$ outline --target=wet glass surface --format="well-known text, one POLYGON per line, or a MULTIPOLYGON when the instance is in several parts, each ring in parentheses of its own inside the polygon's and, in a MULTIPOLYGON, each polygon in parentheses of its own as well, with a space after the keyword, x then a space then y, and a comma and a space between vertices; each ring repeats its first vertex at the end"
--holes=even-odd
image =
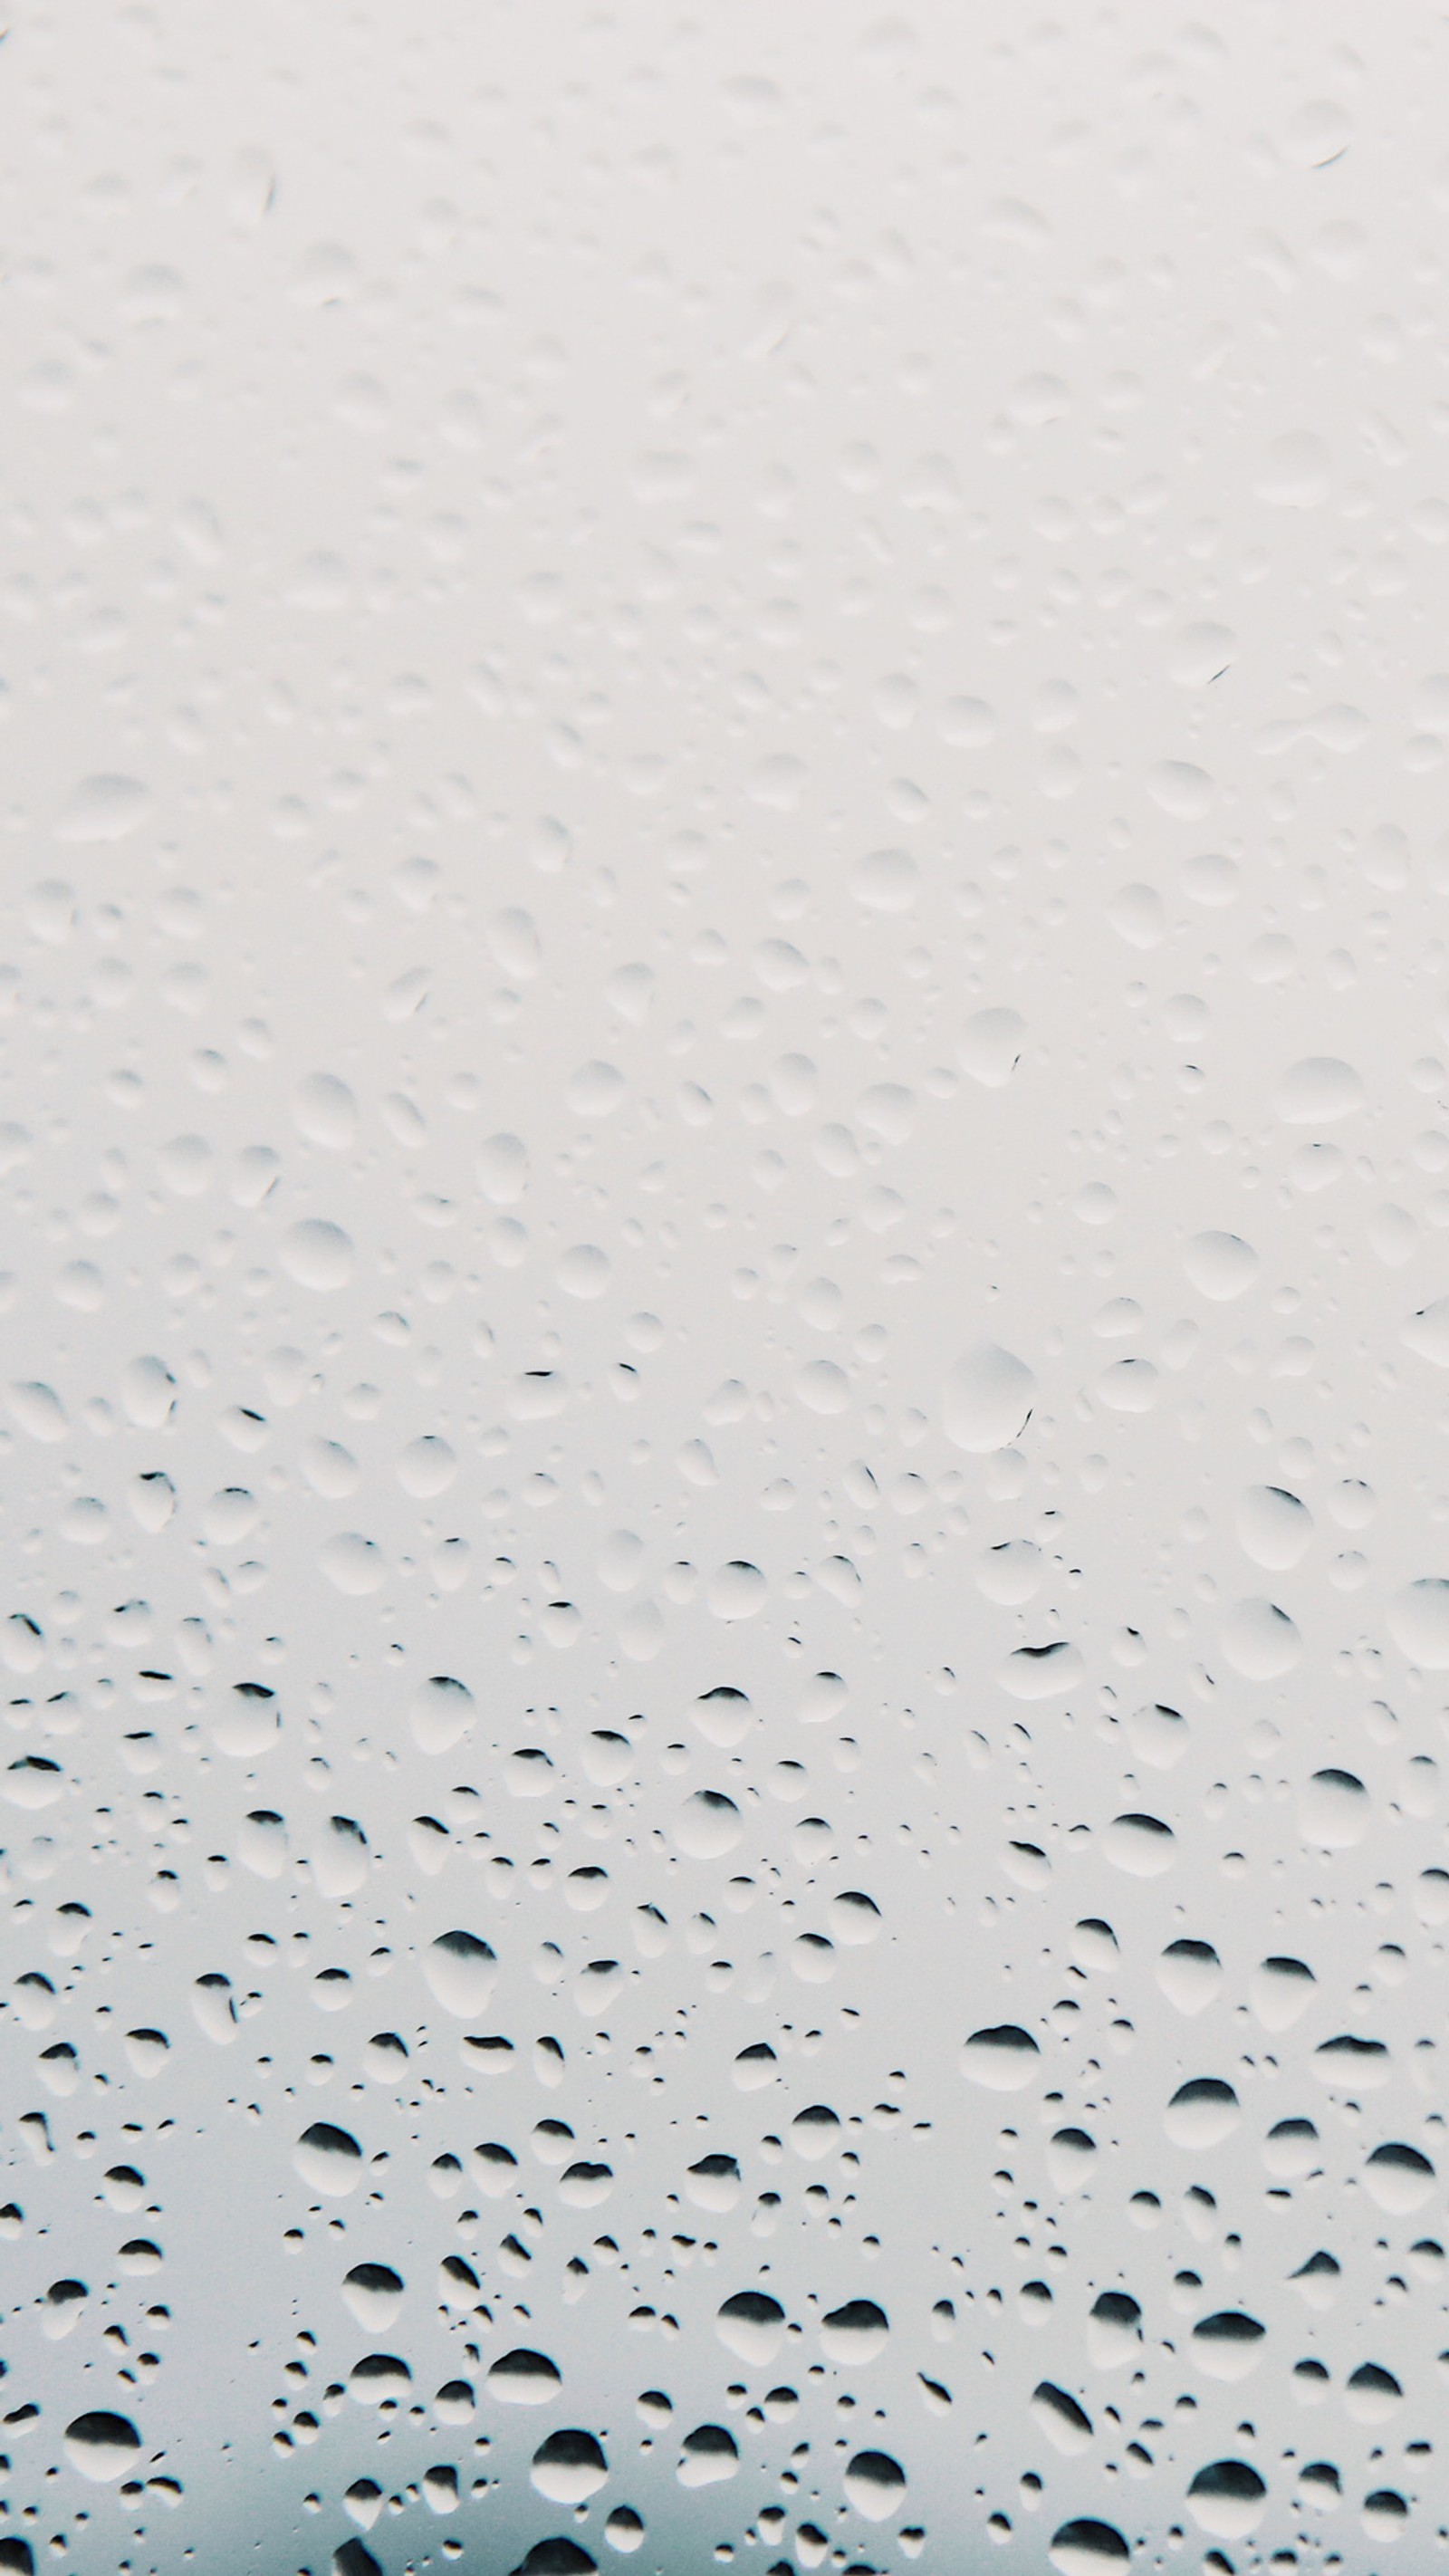
POLYGON ((0 49, 8 376, 0 579, 4 1649, 0 2568, 331 2576, 640 2570, 1315 2569, 1437 2566, 1444 2533, 1444 1759, 1449 1643, 1449 1081, 1443 24, 1433 13, 865 8, 25 6, 0 49))

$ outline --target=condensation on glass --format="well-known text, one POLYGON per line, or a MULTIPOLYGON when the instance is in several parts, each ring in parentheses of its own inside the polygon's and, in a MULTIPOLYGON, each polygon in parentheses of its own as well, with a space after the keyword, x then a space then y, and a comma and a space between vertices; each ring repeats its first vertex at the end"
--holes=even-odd
POLYGON ((1449 1001, 1445 24, 1433 11, 867 8, 22 6, 4 44, 3 1046, 4 1982, 0 2569, 401 2576, 406 2569, 893 2570, 1189 2568, 1430 2569, 1443 2549, 1445 1722, 1449 1690, 1449 1001))

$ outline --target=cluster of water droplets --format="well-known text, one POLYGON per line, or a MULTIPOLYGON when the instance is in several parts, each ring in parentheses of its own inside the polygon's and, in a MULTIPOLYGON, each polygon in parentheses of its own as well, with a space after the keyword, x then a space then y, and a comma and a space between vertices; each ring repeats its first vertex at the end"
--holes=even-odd
POLYGON ((1444 540, 1442 29, 1228 9, 1208 21, 642 10, 216 13, 189 1, 84 20, 27 7, 3 49, 17 425, 6 458, 0 951, 5 1754, 0 2570, 514 2571, 976 2567, 1380 2570, 1444 2552, 1446 1731, 1449 1714, 1449 1129, 1444 540))

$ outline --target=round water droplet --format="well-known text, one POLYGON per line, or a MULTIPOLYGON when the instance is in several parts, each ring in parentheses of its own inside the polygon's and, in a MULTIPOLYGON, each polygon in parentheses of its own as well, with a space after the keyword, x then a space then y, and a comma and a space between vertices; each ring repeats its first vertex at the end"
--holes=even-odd
POLYGON ((845 1371, 835 1363, 824 1359, 818 1359, 807 1364, 796 1374, 795 1387, 797 1398, 809 1411, 822 1415, 834 1415, 844 1411, 850 1402, 850 1381, 845 1371))
POLYGON ((1416 1313, 1402 1329, 1400 1338, 1404 1345, 1440 1368, 1449 1367, 1449 1297, 1436 1300, 1416 1313))
POLYGON ((72 2465, 89 2481, 108 2482, 125 2474, 137 2460, 141 2447, 140 2435, 128 2417, 100 2410, 83 2413, 68 2424, 65 2431, 65 2450, 72 2465))
POLYGON ((1194 2363, 1209 2377, 1230 2382, 1242 2379, 1255 2369, 1267 2347, 1267 2333, 1260 2321, 1240 2311, 1220 2311, 1202 2320, 1193 2328, 1189 2346, 1194 2363))
POLYGON ((964 1353, 947 1378, 941 1399, 945 1432, 957 1447, 976 1455, 1003 1449, 1019 1435, 1031 1411, 1037 1390, 1034 1374, 1024 1361, 998 1344, 982 1341, 964 1353))
POLYGON ((963 2072, 975 2082, 995 2091, 1017 2091, 1034 2080, 1042 2066, 1038 2044, 1018 2025, 1000 2025, 979 2029, 968 2038, 963 2049, 963 2072))
POLYGON ((403 2278, 387 2265, 366 2262, 353 2266, 344 2277, 341 2287, 342 2298, 356 2321, 370 2332, 391 2327, 401 2309, 405 2288, 403 2278))
POLYGON ((692 1794, 680 1812, 676 1827, 676 1840, 680 1850, 691 1858, 710 1859, 721 1857, 736 1846, 743 1832, 742 1819, 733 1801, 721 1792, 701 1790, 692 1794))
POLYGON ((1214 2000, 1222 1981, 1222 1965, 1216 1949, 1202 1940, 1183 1938, 1169 1944, 1157 1962, 1156 1977, 1161 1990, 1180 2011, 1190 2015, 1201 2011, 1214 2000))
POLYGON ((354 2364, 349 2374, 349 2392, 357 2403, 366 2406, 380 2406, 385 2400, 398 2400, 411 2384, 411 2371, 405 2359, 398 2355, 378 2352, 366 2355, 354 2364))
POLYGON ((984 1088, 999 1089, 1009 1082, 1018 1065, 1027 1034, 1027 1024, 1019 1012, 1006 1006, 982 1010, 968 1019, 957 1047, 958 1059, 964 1071, 984 1088))
POLYGON ((344 2197, 356 2187, 362 2173, 362 2149, 352 2134, 329 2123, 315 2123, 305 2130, 295 2146, 293 2158, 297 2171, 312 2189, 331 2197, 344 2197))
POLYGON ((1062 2576, 1110 2576, 1110 2571, 1127 2563, 1131 2555, 1128 2543, 1115 2527, 1091 2518, 1078 2518, 1060 2526, 1054 2535, 1048 2551, 1050 2565, 1062 2576))
POLYGON ((1114 1866, 1133 1877, 1146 1878, 1159 1876, 1171 1867, 1177 1856, 1176 1840, 1170 1828, 1160 1818, 1142 1813, 1126 1813, 1115 1818, 1108 1826, 1102 1838, 1104 1854, 1114 1866))
POLYGON ((324 1543, 318 1553, 319 1569, 339 1592, 349 1597, 364 1597, 380 1589, 386 1578, 386 1563, 377 1544, 358 1532, 338 1533, 324 1543))
POLYGON ((1231 2085, 1220 2079, 1194 2078, 1177 2089, 1167 2108, 1164 2124, 1168 2138, 1176 2147, 1203 2152, 1219 2144, 1235 2130, 1241 2116, 1238 2098, 1231 2085))
POLYGON ((234 1759, 256 1760, 278 1740, 282 1717, 273 1691, 260 1683, 242 1683, 234 1685, 217 1709, 211 1723, 212 1738, 218 1750, 234 1759))
POLYGON ((65 842, 87 844, 114 842, 130 836, 148 817, 151 805, 150 793, 140 780, 120 774, 95 774, 83 780, 69 799, 56 825, 57 837, 65 842))
POLYGON ((697 2426, 685 2439, 676 2473, 680 2485, 691 2489, 719 2483, 734 2477, 739 2467, 738 2447, 726 2428, 713 2424, 697 2426))
POLYGON ((1126 1721, 1128 1739, 1136 1758, 1152 1768, 1164 1770, 1174 1767, 1188 1749, 1189 1729, 1181 1713, 1161 1703, 1150 1703, 1138 1708, 1126 1721))
POLYGON ((1370 1818, 1370 1801, 1361 1778, 1342 1769, 1328 1768, 1314 1773, 1299 1796, 1299 1824, 1304 1840, 1324 1850, 1352 1848, 1363 1840, 1370 1818))
POLYGON ((743 1692, 729 1685, 720 1685, 700 1696, 692 1713, 692 1723, 707 1741, 723 1749, 730 1749, 743 1740, 753 1723, 753 1714, 749 1700, 743 1692))
POLYGON ((839 2116, 830 2106, 816 2104, 807 2107, 793 2117, 789 2132, 789 2141, 795 2153, 806 2161, 822 2161, 837 2152, 843 2143, 843 2129, 839 2116))
POLYGON ((858 860, 850 870, 850 890, 856 902, 866 911, 883 915, 898 915, 909 911, 918 898, 920 873, 916 860, 904 849, 880 849, 858 860))
POLYGON ((889 2338, 889 2321, 885 2311, 873 2302, 857 2298, 827 2313, 821 2319, 821 2347, 828 2359, 846 2366, 861 2366, 876 2359, 885 2349, 889 2338))
POLYGON ((769 2363, 779 2348, 785 2329, 785 2312, 777 2300, 762 2292, 744 2291, 727 2298, 716 2314, 716 2331, 725 2348, 750 2366, 759 2367, 769 2363))
POLYGON ((1338 1058, 1316 1057, 1301 1060, 1286 1071, 1274 1089, 1273 1106, 1281 1122, 1296 1125, 1323 1125, 1351 1115, 1363 1107, 1365 1097, 1362 1081, 1352 1066, 1338 1058))
POLYGON ((1381 2365, 1370 2362, 1361 2365, 1350 2374, 1345 2386, 1344 2406, 1353 2421, 1375 2425, 1389 2421, 1402 2402, 1403 2390, 1397 2377, 1381 2365))
POLYGON ((905 2472, 893 2457, 877 2450, 863 2450, 852 2457, 845 2471, 844 2485, 847 2499, 864 2518, 872 2522, 884 2522, 901 2509, 906 2493, 905 2472))
POLYGON ((570 2505, 582 2504, 603 2486, 608 2476, 608 2463, 602 2447, 593 2434, 581 2429, 566 2429, 551 2433, 535 2453, 530 2467, 530 2483, 549 2500, 570 2505))
POLYGON ((1422 1577, 1410 1583, 1391 1598, 1387 1614, 1390 1636, 1407 1659, 1425 1669, 1436 1671, 1449 1670, 1449 1581, 1441 1577, 1422 1577))
POLYGON ((1377 2206, 1391 2215, 1408 2215, 1425 2204, 1435 2190, 1436 2172, 1433 2163, 1416 2148, 1398 2141, 1378 2146, 1367 2159, 1363 2176, 1364 2185, 1377 2206))
POLYGON ((1195 2474, 1188 2489, 1189 2509, 1199 2527, 1220 2538, 1234 2540, 1246 2538, 1260 2520, 1268 2497, 1265 2482, 1249 2464, 1231 2460, 1212 2463, 1195 2474))
POLYGON ((293 1101, 293 1120, 299 1134, 308 1141, 331 1151, 347 1151, 356 1140, 358 1119, 356 1100, 349 1086, 336 1076, 318 1072, 306 1078, 299 1086, 293 1101))
POLYGON ((734 2207, 740 2195, 743 2180, 735 2157, 717 2153, 705 2157, 689 2168, 685 2178, 687 2196, 696 2206, 721 2214, 734 2207))
POLYGON ((535 2543, 524 2558, 512 2572, 512 2576, 592 2576, 598 2564, 587 2550, 566 2536, 551 2536, 535 2543))
POLYGON ((450 1487, 458 1474, 458 1459, 450 1443, 435 1435, 423 1435, 406 1446, 397 1460, 398 1480, 404 1491, 416 1499, 434 1499, 450 1487))
POLYGON ((278 1253, 286 1273, 299 1284, 317 1293, 334 1293, 351 1282, 355 1251, 351 1239, 339 1225, 320 1219, 306 1219, 294 1224, 282 1238, 278 1253))
POLYGON ((1087 2323, 1087 2347, 1089 2359, 1097 2370, 1112 2370, 1137 2361, 1142 2339, 1141 2309, 1138 2301, 1129 2294, 1117 2290, 1099 2294, 1090 2312, 1087 2323))
POLYGON ((1097 2154, 1096 2141, 1085 2131, 1075 2126, 1055 2131, 1048 2142, 1046 2157, 1048 2174, 1055 2188, 1065 2196, 1083 2188, 1092 2176, 1097 2154))
POLYGON ((1216 1302, 1226 1302, 1243 1294, 1257 1279, 1261 1267, 1259 1256, 1243 1238, 1231 1232, 1211 1230, 1193 1236, 1184 1249, 1183 1266, 1190 1283, 1200 1294, 1216 1302))
POLYGON ((607 1289, 611 1267, 608 1256, 601 1247, 591 1244, 580 1244, 572 1247, 561 1256, 555 1274, 560 1287, 565 1293, 582 1301, 591 1301, 603 1295, 607 1289))
POLYGON ((423 1956, 423 1971, 430 1992, 443 2008, 459 2018, 473 2018, 481 2011, 491 1995, 497 1976, 497 1958, 489 1943, 466 1931, 454 1929, 435 1938, 423 1956))
POLYGON ((765 1578, 758 1565, 742 1560, 734 1560, 720 1567, 710 1579, 707 1589, 708 1605, 715 1617, 730 1623, 754 1617, 763 1606, 767 1595, 765 1578))
POLYGON ((503 2402, 521 2405, 536 2405, 551 2402, 562 2386, 561 2372, 550 2358, 534 2350, 520 2347, 512 2350, 495 2361, 487 2374, 490 2395, 503 2402))
POLYGON ((452 1750, 470 1730, 474 1721, 474 1697, 464 1684, 450 1676, 434 1675, 420 1685, 409 1708, 410 1729, 415 1743, 428 1755, 452 1750))
POLYGON ((1313 1537, 1314 1519, 1300 1499, 1284 1488, 1263 1485, 1249 1487, 1240 1500, 1236 1518, 1236 1532, 1240 1546, 1252 1561, 1268 1571, 1286 1571, 1298 1564, 1313 1537))
POLYGON ((1263 1596, 1243 1598, 1226 1613, 1222 1629, 1223 1652, 1234 1670, 1249 1680, 1266 1681, 1281 1678, 1296 1666, 1302 1655, 1302 1638, 1290 1615, 1263 1596))
POLYGON ((1177 819, 1199 819, 1209 810, 1216 792, 1211 776, 1194 763, 1166 759, 1151 766, 1147 774, 1147 789, 1153 800, 1164 812, 1177 819))
POLYGON ((1319 2152, 1319 2134, 1311 2120, 1299 2118, 1277 2122, 1269 2132, 1262 2150, 1264 2163, 1271 2174, 1296 2180, 1313 2169, 1319 2152))

